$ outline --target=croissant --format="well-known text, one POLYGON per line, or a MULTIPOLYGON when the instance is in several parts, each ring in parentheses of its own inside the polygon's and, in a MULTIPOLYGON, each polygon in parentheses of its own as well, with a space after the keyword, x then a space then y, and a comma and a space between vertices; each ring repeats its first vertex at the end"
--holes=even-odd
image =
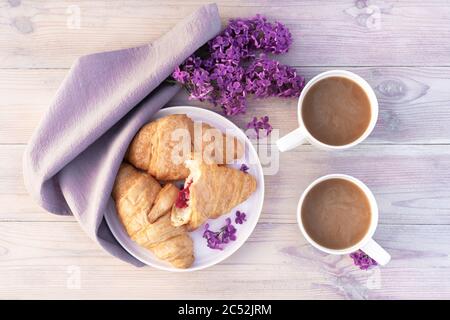
POLYGON ((118 171, 112 193, 112 196, 115 202, 118 215, 130 238, 137 232, 148 225, 148 220, 147 215, 150 211, 157 196, 161 190, 161 186, 157 181, 147 174, 140 172, 128 164, 123 163, 118 171))
POLYGON ((213 163, 208 164, 197 158, 195 159, 186 161, 186 166, 190 169, 190 174, 186 181, 184 188, 180 191, 177 200, 172 207, 171 218, 172 224, 175 226, 187 225, 188 230, 195 230, 209 218, 216 218, 228 212, 233 208, 248 199, 252 193, 256 190, 256 179, 251 175, 236 169, 218 165, 213 163))
POLYGON ((179 192, 179 190, 176 186, 171 183, 167 183, 162 189, 157 196, 154 204, 148 215, 148 219, 150 223, 154 222, 160 217, 169 211, 176 200, 179 192))
POLYGON ((194 145, 193 152, 196 158, 202 158, 205 162, 209 163, 213 162, 219 164, 225 164, 229 163, 234 159, 238 159, 242 156, 244 152, 242 143, 235 137, 223 133, 218 129, 206 123, 201 123, 201 126, 194 124, 194 136, 193 143, 194 145), (197 137, 201 137, 201 139, 196 139, 197 137))
POLYGON ((150 175, 144 172, 139 171, 129 164, 123 163, 120 168, 116 178, 112 193, 118 215, 126 231, 130 238, 140 245, 152 251, 159 259, 167 261, 177 268, 187 268, 192 265, 194 260, 193 249, 193 243, 185 227, 176 227, 171 224, 170 214, 171 208, 178 194, 178 188, 172 184, 168 184, 162 188, 158 182, 150 175))
POLYGON ((188 169, 184 166, 184 161, 191 157, 191 137, 193 134, 193 121, 184 114, 174 114, 158 119, 147 124, 141 128, 132 141, 126 155, 126 160, 136 167, 149 173, 157 179, 162 180, 177 180, 186 178, 189 173, 188 169))
POLYGON ((141 128, 134 138, 130 145, 126 155, 126 160, 139 169, 146 171, 159 180, 177 180, 184 179, 189 175, 189 171, 185 165, 185 161, 191 159, 193 152, 203 155, 209 162, 215 162, 219 164, 224 164, 241 157, 244 151, 243 146, 237 138, 224 134, 219 130, 205 123, 193 122, 186 114, 174 114, 158 119, 147 124, 141 128))

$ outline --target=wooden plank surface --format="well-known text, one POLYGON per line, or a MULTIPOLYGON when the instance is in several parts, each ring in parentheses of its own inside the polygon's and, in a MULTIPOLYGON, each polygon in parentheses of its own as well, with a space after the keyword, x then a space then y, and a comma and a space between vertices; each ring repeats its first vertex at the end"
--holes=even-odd
MULTIPOLYGON (((444 67, 391 67, 358 68, 345 67, 345 69, 361 74, 374 88, 380 105, 379 121, 373 133, 366 143, 409 144, 435 144, 450 143, 449 109, 450 101, 450 68, 444 67)), ((0 70, 0 129, 0 143, 26 143, 52 99, 53 95, 69 70, 41 69, 24 69, 0 70)), ((296 99, 266 99, 250 101, 247 115, 232 118, 241 129, 254 116, 270 115, 274 126, 281 130, 281 134, 285 134, 297 127, 296 112, 296 99)), ((168 105, 197 105, 221 112, 220 108, 213 108, 208 104, 188 100, 186 92, 182 90, 168 105)), ((308 79, 318 73, 331 69, 319 67, 298 67, 298 71, 308 79)))
MULTIPOLYGON (((300 194, 310 182, 322 175, 332 173, 341 173, 353 175, 366 183, 373 191, 379 203, 381 224, 425 224, 429 225, 450 224, 450 145, 430 145, 426 146, 394 145, 362 145, 352 149, 336 153, 329 153, 315 149, 311 146, 304 146, 293 151, 281 154, 280 159, 273 158, 274 166, 280 166, 275 175, 266 175, 266 192, 263 213, 260 221, 264 223, 296 223, 295 211, 300 194), (290 174, 293 170, 298 170, 298 174, 290 174)), ((68 221, 69 217, 56 217, 47 213, 31 202, 22 181, 22 164, 21 160, 24 145, 0 145, 0 182, 0 200, 3 205, 0 208, 0 221, 68 221)))
MULTIPOLYGON (((74 60, 84 54, 139 45, 153 41, 206 1, 84 0, 8 0, 0 2, 0 204, 0 298, 170 298, 288 298, 347 299, 450 298, 450 90, 450 2, 443 0, 420 1, 360 0, 330 1, 258 0, 220 0, 218 6, 224 23, 231 17, 244 17, 260 13, 288 24, 294 38, 292 50, 278 59, 295 67, 308 79, 320 72, 335 68, 351 70, 363 76, 374 88, 380 103, 380 117, 374 132, 364 144, 345 152, 331 153, 319 151, 308 145, 280 155, 278 174, 266 176, 266 196, 260 222, 247 243, 234 255, 222 263, 206 270, 187 274, 173 274, 148 268, 136 269, 109 256, 86 236, 72 217, 59 217, 47 213, 34 203, 23 186, 21 160, 24 147, 74 60), (392 254, 393 260, 388 266, 365 272, 353 267, 349 258, 323 255, 304 242, 295 221, 295 210, 299 196, 309 182, 321 175, 335 172, 351 174, 367 183, 377 198, 380 209, 380 225, 374 237, 392 254), (75 27, 77 9, 80 14, 80 28, 75 27)), ((269 115, 274 126, 284 134, 296 127, 296 99, 251 100, 247 115, 231 119, 242 128, 252 116, 269 115)), ((171 101, 170 105, 190 104, 210 108, 205 104, 187 100, 186 93, 182 92, 171 101)))
MULTIPOLYGON (((450 43, 442 40, 450 37, 450 9, 446 0, 412 1, 390 1, 386 0, 364 1, 357 0, 333 1, 306 1, 280 0, 275 2, 267 0, 233 1, 218 1, 221 15, 225 23, 230 17, 246 17, 260 13, 282 21, 291 29, 294 39, 291 52, 280 59, 294 65, 324 66, 351 65, 366 66, 381 65, 450 66, 450 43), (360 53, 356 59, 354 52, 360 53)), ((99 1, 81 0, 77 1, 63 0, 31 1, 10 0, 2 2, 0 13, 0 61, 5 67, 16 68, 44 67, 49 68, 65 68, 70 66, 76 57, 88 53, 129 47, 151 42, 200 5, 211 1, 177 1, 107 0, 99 1), (78 11, 80 15, 80 28, 75 27, 74 18, 78 11)))
POLYGON ((174 298, 183 299, 212 297, 229 299, 234 298, 350 298, 354 299, 373 298, 442 298, 450 293, 450 262, 447 249, 450 238, 450 226, 413 226, 395 225, 383 226, 376 232, 377 240, 391 252, 393 260, 387 267, 374 269, 368 272, 355 269, 347 256, 327 256, 311 248, 300 235, 296 224, 282 224, 260 223, 249 241, 235 254, 223 263, 199 272, 178 274, 164 272, 147 268, 140 269, 129 266, 108 256, 87 238, 76 223, 62 222, 26 224, 9 222, 0 224, 0 247, 2 276, 0 280, 0 296, 15 298, 72 298, 79 297, 95 299, 99 297, 112 298, 174 298), (440 243, 429 237, 431 233, 440 238, 440 243), (74 285, 74 276, 79 278, 79 286, 74 285), (419 240, 422 246, 417 246, 419 240))

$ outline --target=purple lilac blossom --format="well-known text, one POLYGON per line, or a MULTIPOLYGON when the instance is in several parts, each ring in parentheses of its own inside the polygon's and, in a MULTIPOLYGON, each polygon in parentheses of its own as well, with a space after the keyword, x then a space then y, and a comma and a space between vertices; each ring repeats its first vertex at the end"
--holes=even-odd
POLYGON ((376 261, 368 256, 368 255, 361 250, 358 250, 358 251, 351 253, 350 256, 353 260, 354 264, 360 268, 362 270, 367 270, 374 266, 378 265, 376 261))
POLYGON ((231 241, 236 241, 236 228, 232 224, 230 218, 226 218, 226 224, 218 231, 213 231, 209 229, 209 224, 205 224, 205 230, 203 234, 203 238, 207 239, 207 246, 212 249, 223 250, 225 244, 229 243, 231 241))
POLYGON ((296 96, 302 89, 305 83, 305 79, 297 75, 295 69, 289 66, 283 65, 277 61, 269 59, 262 55, 260 58, 256 59, 247 67, 245 79, 246 79, 245 90, 258 98, 279 97, 289 97, 296 96))
POLYGON ((208 52, 201 57, 199 52, 195 53, 173 72, 172 76, 177 81, 184 85, 190 94, 189 98, 202 101, 207 101, 217 106, 221 106, 225 114, 229 116, 245 113, 247 106, 246 97, 251 94, 258 98, 265 98, 273 96, 282 97, 298 97, 304 85, 304 78, 298 75, 292 67, 286 66, 268 58, 263 54, 281 54, 287 52, 292 42, 292 35, 284 25, 278 22, 270 23, 264 16, 258 15, 249 19, 232 19, 221 34, 209 41, 206 47, 208 52), (264 52, 257 58, 256 51, 264 52))
POLYGON ((235 219, 235 223, 238 224, 243 224, 246 220, 246 215, 245 213, 238 210, 237 210, 235 214, 236 215, 235 219))

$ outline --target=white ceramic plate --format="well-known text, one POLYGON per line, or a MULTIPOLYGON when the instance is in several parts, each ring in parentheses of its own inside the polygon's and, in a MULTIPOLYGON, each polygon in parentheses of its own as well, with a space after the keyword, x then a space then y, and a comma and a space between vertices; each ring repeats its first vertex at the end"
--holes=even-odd
POLYGON ((207 247, 206 243, 206 239, 202 238, 204 230, 204 226, 202 226, 190 234, 194 242, 194 249, 195 261, 191 267, 187 269, 178 269, 165 262, 158 259, 148 250, 138 245, 129 238, 116 214, 110 211, 110 213, 105 215, 106 221, 113 234, 122 246, 132 255, 144 263, 159 269, 182 272, 202 269, 216 264, 227 258, 239 249, 248 238, 254 229, 259 219, 262 208, 264 196, 264 180, 262 168, 256 151, 252 144, 243 131, 230 121, 217 113, 201 108, 185 106, 171 107, 163 109, 156 113, 152 119, 160 118, 172 114, 186 114, 195 121, 203 121, 219 129, 224 132, 230 133, 240 139, 241 142, 245 143, 245 156, 228 165, 239 169, 242 163, 247 164, 250 168, 248 172, 256 178, 257 182, 257 188, 250 198, 233 209, 228 213, 217 219, 213 219, 208 220, 211 230, 217 230, 225 224, 225 218, 230 217, 237 230, 237 239, 227 244, 223 250, 214 250, 207 247), (245 212, 247 216, 247 221, 240 225, 234 223, 236 209, 245 212))

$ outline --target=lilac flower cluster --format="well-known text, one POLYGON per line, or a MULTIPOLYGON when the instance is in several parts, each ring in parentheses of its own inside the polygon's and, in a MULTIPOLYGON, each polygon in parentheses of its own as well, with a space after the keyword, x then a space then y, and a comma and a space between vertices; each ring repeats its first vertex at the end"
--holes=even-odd
POLYGON ((253 129, 255 132, 257 140, 258 139, 260 138, 260 130, 265 130, 265 135, 268 136, 271 132, 273 129, 269 122, 269 117, 267 116, 263 116, 265 117, 261 117, 258 121, 257 117, 254 117, 247 125, 247 129, 253 129))
POLYGON ((205 230, 203 234, 203 238, 207 239, 207 246, 212 249, 223 250, 224 245, 232 241, 236 241, 236 229, 231 223, 231 219, 227 217, 226 224, 220 230, 216 232, 209 229, 209 224, 205 224, 205 230))
POLYGON ((230 116, 245 113, 247 105, 246 96, 252 94, 258 98, 265 98, 273 96, 284 97, 291 97, 298 96, 304 85, 304 78, 296 74, 295 69, 268 58, 265 54, 281 54, 287 52, 292 42, 292 37, 288 29, 279 22, 271 23, 263 16, 258 15, 253 18, 232 20, 222 33, 210 41, 203 50, 206 49, 206 54, 200 51, 195 53, 173 72, 173 78, 185 86, 190 93, 190 98, 202 101, 208 101, 223 108, 225 114, 230 116), (263 53, 259 56, 255 56, 258 51, 263 53))
MULTIPOLYGON (((209 224, 205 224, 205 230, 203 234, 203 238, 207 239, 207 246, 212 249, 223 250, 225 244, 229 243, 231 241, 235 241, 237 237, 236 236, 236 232, 237 230, 232 224, 231 218, 226 218, 226 224, 218 231, 213 231, 209 229, 209 224)), ((238 210, 235 214, 236 214, 235 223, 238 224, 243 224, 246 220, 246 214, 238 210)))
POLYGON ((362 270, 367 270, 371 268, 372 267, 377 265, 377 262, 373 259, 371 258, 365 253, 361 250, 358 250, 358 251, 351 253, 350 256, 353 260, 354 264, 360 268, 362 270))
POLYGON ((289 97, 298 96, 305 83, 305 78, 297 76, 295 69, 289 66, 283 65, 277 61, 268 59, 264 55, 256 59, 247 67, 245 77, 246 82, 245 89, 248 93, 254 94, 257 98, 278 97, 289 97))

